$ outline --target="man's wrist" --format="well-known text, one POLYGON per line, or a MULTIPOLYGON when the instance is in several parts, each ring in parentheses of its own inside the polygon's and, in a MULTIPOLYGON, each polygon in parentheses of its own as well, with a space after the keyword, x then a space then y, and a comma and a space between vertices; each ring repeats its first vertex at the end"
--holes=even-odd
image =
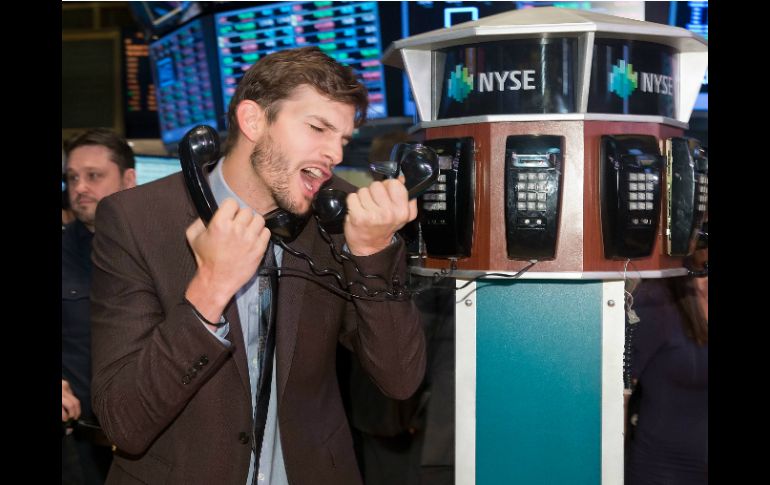
POLYGON ((376 244, 351 244, 346 241, 345 248, 352 255, 361 257, 370 256, 384 250, 398 241, 397 236, 395 233, 386 241, 380 242, 376 244))
POLYGON ((206 318, 187 298, 183 298, 183 302, 190 307, 197 318, 203 323, 217 329, 227 325, 227 320, 222 316, 217 322, 213 322, 206 318))
POLYGON ((206 283, 201 275, 196 273, 187 288, 184 295, 184 299, 200 313, 204 320, 214 322, 218 321, 223 313, 225 308, 232 297, 232 294, 226 294, 225 292, 213 290, 211 285, 206 283))

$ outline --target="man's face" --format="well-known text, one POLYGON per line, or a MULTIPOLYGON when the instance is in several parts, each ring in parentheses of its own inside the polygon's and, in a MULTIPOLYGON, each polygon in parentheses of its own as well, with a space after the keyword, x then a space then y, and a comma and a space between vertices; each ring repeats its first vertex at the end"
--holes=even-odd
POLYGON ((95 145, 85 145, 77 148, 71 152, 67 161, 66 175, 69 198, 71 207, 77 218, 93 231, 96 206, 101 199, 118 191, 135 185, 134 169, 128 169, 121 175, 118 165, 111 160, 109 150, 103 146, 95 145))
POLYGON ((324 183, 331 177, 332 169, 342 161, 343 148, 353 134, 355 110, 353 106, 331 100, 323 96, 311 87, 303 85, 295 89, 291 97, 282 101, 275 121, 267 126, 251 154, 250 160, 258 181, 272 197, 277 206, 298 215, 306 214, 310 210, 312 199, 324 183))

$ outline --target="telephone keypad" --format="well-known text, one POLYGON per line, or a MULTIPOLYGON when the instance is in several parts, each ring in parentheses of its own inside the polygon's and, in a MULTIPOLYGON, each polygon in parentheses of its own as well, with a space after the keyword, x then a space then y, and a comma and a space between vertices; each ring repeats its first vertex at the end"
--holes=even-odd
MULTIPOLYGON (((659 182, 659 178, 657 174, 653 173, 635 172, 628 172, 628 209, 631 211, 643 211, 650 214, 654 209, 654 193, 656 186, 659 182)), ((633 217, 631 220, 632 225, 649 225, 653 223, 653 218, 649 217, 633 217)))
POLYGON ((536 171, 526 172, 522 171, 517 174, 518 181, 515 185, 516 193, 517 224, 519 227, 538 228, 544 228, 546 223, 545 214, 547 210, 548 195, 548 186, 549 174, 544 171, 536 171), (531 213, 533 212, 538 213, 537 215, 531 213))
POLYGON ((697 210, 704 213, 707 209, 708 197, 708 176, 705 174, 697 174, 697 210))

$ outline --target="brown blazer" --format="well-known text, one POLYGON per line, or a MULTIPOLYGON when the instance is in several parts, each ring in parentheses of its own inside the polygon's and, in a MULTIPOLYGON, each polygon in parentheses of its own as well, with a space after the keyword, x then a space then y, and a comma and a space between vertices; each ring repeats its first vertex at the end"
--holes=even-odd
MULTIPOLYGON (((228 350, 204 327, 182 301, 185 290, 197 266, 185 238, 185 229, 197 218, 180 173, 144 186, 120 192, 99 202, 93 248, 92 320, 93 402, 95 412, 110 439, 118 447, 107 483, 229 484, 246 485, 251 450, 252 410, 246 357, 238 311, 233 299, 226 313, 230 322, 228 350)), ((425 341, 413 302, 349 302, 303 277, 289 276, 287 270, 279 280, 276 350, 279 428, 287 474, 290 484, 361 484, 335 371, 335 351, 338 340, 355 353, 361 363, 385 394, 403 400, 417 389, 425 370, 425 341)), ((312 255, 319 267, 334 267, 350 280, 358 278, 354 270, 334 262, 312 219, 291 246, 312 255)), ((376 255, 355 258, 364 272, 398 277, 403 283, 406 269, 403 241, 376 255)), ((306 262, 284 251, 282 267, 309 270, 306 262)), ((353 187, 337 178, 335 186, 349 191, 353 187)), ((366 280, 367 287, 383 289, 386 284, 366 280)))

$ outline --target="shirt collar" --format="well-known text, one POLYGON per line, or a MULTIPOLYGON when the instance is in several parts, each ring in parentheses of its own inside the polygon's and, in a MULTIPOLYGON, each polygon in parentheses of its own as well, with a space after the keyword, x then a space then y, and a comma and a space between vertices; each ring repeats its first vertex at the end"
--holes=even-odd
POLYGON ((218 162, 213 170, 209 175, 209 181, 212 192, 218 205, 222 203, 228 197, 233 198, 237 201, 240 207, 250 207, 243 200, 239 198, 226 182, 223 175, 223 164, 224 156, 218 162))

